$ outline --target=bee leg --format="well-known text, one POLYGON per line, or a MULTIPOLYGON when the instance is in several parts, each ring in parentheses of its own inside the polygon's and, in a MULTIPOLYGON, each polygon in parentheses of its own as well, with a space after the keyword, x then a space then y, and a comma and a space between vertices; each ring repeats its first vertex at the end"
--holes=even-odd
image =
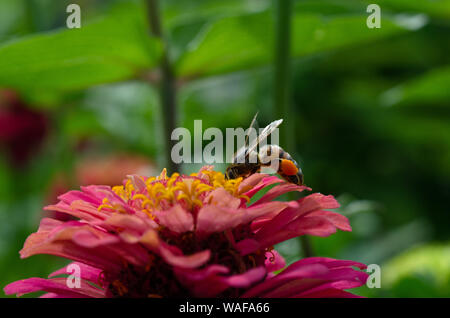
POLYGON ((227 168, 225 172, 225 176, 227 180, 234 179, 237 177, 236 174, 235 168, 236 167, 231 166, 227 167, 227 168))
POLYGON ((278 173, 283 179, 290 183, 292 183, 300 186, 304 184, 303 179, 303 175, 301 174, 289 175, 285 175, 278 173))

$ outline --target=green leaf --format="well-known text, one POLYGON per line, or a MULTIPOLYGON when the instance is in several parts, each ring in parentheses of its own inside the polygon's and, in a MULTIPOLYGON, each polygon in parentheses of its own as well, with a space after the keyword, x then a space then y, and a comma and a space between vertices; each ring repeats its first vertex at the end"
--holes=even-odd
POLYGON ((15 27, 22 18, 23 20, 23 11, 22 7, 24 5, 22 1, 12 0, 4 0, 0 2, 0 40, 4 40, 7 37, 8 33, 12 33, 15 27))
MULTIPOLYGON (((195 39, 190 42, 185 52, 181 56, 177 63, 176 68, 179 75, 188 77, 218 74, 266 64, 271 62, 274 38, 273 28, 273 18, 270 11, 227 17, 213 21, 203 27, 195 39)), ((297 57, 302 57, 321 52, 363 44, 404 32, 408 29, 397 24, 387 18, 382 19, 382 27, 378 29, 369 29, 366 24, 367 15, 341 15, 324 18, 321 14, 311 14, 297 13, 293 15, 292 34, 292 56, 297 57)))
MULTIPOLYGON (((99 127, 112 140, 115 146, 131 149, 145 153, 154 155, 161 146, 163 139, 159 134, 162 130, 160 126, 158 100, 157 91, 152 87, 146 83, 141 81, 128 81, 112 84, 96 86, 87 90, 84 102, 80 108, 86 112, 91 114, 95 117, 99 127)), ((72 121, 72 117, 68 113, 67 120, 72 121)), ((90 133, 87 129, 86 133, 90 133)))
POLYGON ((316 15, 295 15, 293 21, 292 55, 297 56, 305 56, 310 54, 359 45, 363 45, 390 36, 406 31, 407 29, 398 25, 394 22, 388 19, 382 19, 381 28, 377 29, 368 29, 366 22, 367 16, 338 16, 330 18, 326 18, 316 15))
MULTIPOLYGON (((435 293, 435 297, 449 297, 450 293, 449 283, 450 281, 450 245, 448 244, 431 244, 418 246, 410 249, 390 260, 382 266, 383 272, 383 284, 386 288, 393 289, 398 289, 408 281, 408 285, 416 284, 421 282, 424 285, 429 287, 430 291, 435 293)), ((405 296, 407 291, 402 291, 405 296)), ((430 294, 426 295, 423 295, 430 298, 430 294)))
POLYGON ((166 0, 161 2, 161 5, 163 17, 162 22, 166 28, 171 28, 175 25, 188 22, 194 20, 205 19, 220 16, 234 14, 241 14, 245 12, 254 12, 266 9, 270 6, 272 0, 248 0, 244 1, 240 0, 229 0, 225 1, 221 0, 194 1, 190 0, 166 0))
POLYGON ((272 52, 273 33, 271 25, 272 21, 268 12, 251 14, 228 17, 214 21, 204 27, 193 41, 189 43, 187 50, 179 59, 176 68, 180 76, 207 75, 221 73, 264 63, 270 59, 272 52))
POLYGON ((127 5, 120 10, 116 10, 104 18, 91 24, 84 25, 79 29, 61 29, 53 32, 35 35, 11 42, 0 47, 0 85, 25 91, 48 90, 68 90, 81 89, 95 84, 123 80, 134 76, 142 70, 155 66, 161 53, 161 45, 157 40, 148 36, 146 23, 141 10, 134 6, 127 5))
POLYGON ((337 14, 360 13, 365 12, 367 5, 365 5, 359 1, 353 1, 343 0, 339 1, 333 0, 304 0, 300 1, 294 1, 295 8, 297 12, 319 13, 328 14, 337 14))
MULTIPOLYGON (((435 17, 442 18, 450 18, 450 0, 421 0, 417 1, 407 0, 379 0, 375 2, 380 6, 382 11, 387 8, 398 11, 420 13, 424 13, 435 17)), ((374 2, 370 0, 365 1, 366 5, 374 2)))
POLYGON ((426 103, 438 104, 444 102, 444 103, 450 101, 450 90, 448 89, 450 82, 450 66, 446 66, 429 72, 423 75, 408 81, 385 92, 381 97, 381 103, 386 106, 403 105, 414 105, 426 103))
POLYGON ((378 264, 403 250, 412 246, 426 241, 429 236, 430 230, 429 225, 422 220, 416 220, 414 221, 402 226, 386 232, 381 236, 375 239, 369 240, 360 240, 356 243, 347 247, 341 254, 340 258, 349 259, 358 259, 367 264, 373 263, 378 264))

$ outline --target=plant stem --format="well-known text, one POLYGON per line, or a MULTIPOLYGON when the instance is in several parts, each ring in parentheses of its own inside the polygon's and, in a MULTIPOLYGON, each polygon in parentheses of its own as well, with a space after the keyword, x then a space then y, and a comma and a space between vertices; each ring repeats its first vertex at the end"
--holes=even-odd
POLYGON ((164 43, 164 51, 162 57, 160 68, 161 72, 160 87, 160 93, 161 113, 163 125, 163 134, 165 142, 164 161, 164 165, 170 174, 171 173, 179 171, 180 166, 171 160, 171 150, 175 142, 171 140, 171 135, 176 126, 176 113, 177 109, 176 100, 176 80, 168 57, 167 44, 164 40, 161 24, 159 5, 159 0, 147 0, 147 9, 150 25, 150 30, 152 35, 159 38, 164 43))
MULTIPOLYGON (((274 0, 275 16, 275 36, 274 77, 274 97, 273 106, 277 119, 284 118, 285 120, 280 129, 280 145, 291 151, 295 148, 294 139, 293 118, 291 114, 291 75, 290 71, 291 67, 290 58, 291 40, 292 0, 274 0)), ((313 256, 313 252, 311 244, 307 236, 302 236, 300 239, 303 255, 307 257, 313 256)))

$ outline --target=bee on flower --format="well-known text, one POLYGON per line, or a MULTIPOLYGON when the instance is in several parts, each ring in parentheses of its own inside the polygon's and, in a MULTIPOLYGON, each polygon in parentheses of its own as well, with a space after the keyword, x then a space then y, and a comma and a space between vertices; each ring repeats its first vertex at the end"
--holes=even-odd
POLYGON ((67 214, 78 219, 65 222, 49 218, 42 219, 39 230, 30 235, 20 253, 22 258, 38 254, 50 254, 69 259, 81 268, 81 288, 69 288, 66 283, 66 268, 61 269, 44 278, 30 278, 11 283, 4 288, 6 294, 21 295, 44 290, 42 297, 271 297, 354 297, 347 289, 364 285, 368 274, 355 268, 364 269, 365 265, 357 262, 316 257, 302 259, 288 266, 273 247, 280 242, 303 235, 329 236, 337 230, 352 231, 347 218, 330 210, 340 206, 333 196, 314 193, 297 200, 285 202, 274 200, 282 194, 293 191, 301 192, 312 189, 305 186, 291 183, 274 176, 256 173, 246 178, 228 179, 223 173, 214 171, 212 166, 207 166, 188 176, 176 173, 168 177, 165 170, 157 177, 129 176, 122 185, 113 187, 92 185, 61 195, 57 204, 48 206, 44 209, 67 214), (272 187, 257 200, 251 200, 255 195, 268 187, 272 187))

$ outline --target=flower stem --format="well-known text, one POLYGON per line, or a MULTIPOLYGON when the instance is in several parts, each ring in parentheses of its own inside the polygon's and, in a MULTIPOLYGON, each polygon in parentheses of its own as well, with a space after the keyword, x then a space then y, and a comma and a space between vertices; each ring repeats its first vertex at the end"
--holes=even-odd
MULTIPOLYGON (((280 145, 289 151, 293 151, 295 146, 294 139, 293 118, 291 112, 291 75, 290 71, 291 67, 290 58, 291 40, 292 0, 273 0, 275 11, 275 44, 274 67, 274 99, 273 103, 274 111, 278 118, 286 119, 280 129, 280 145)), ((313 256, 313 252, 310 240, 305 236, 301 236, 300 239, 303 255, 307 257, 313 256)))
POLYGON ((171 160, 171 150, 174 143, 171 139, 171 135, 176 126, 176 113, 177 109, 176 98, 176 81, 172 67, 169 60, 167 49, 167 42, 165 44, 162 30, 159 6, 159 0, 147 0, 147 9, 150 25, 150 30, 152 35, 160 39, 164 45, 164 49, 160 65, 161 75, 159 88, 161 108, 161 112, 163 127, 163 134, 165 142, 164 161, 164 167, 166 167, 169 173, 171 173, 179 171, 180 166, 171 160))

